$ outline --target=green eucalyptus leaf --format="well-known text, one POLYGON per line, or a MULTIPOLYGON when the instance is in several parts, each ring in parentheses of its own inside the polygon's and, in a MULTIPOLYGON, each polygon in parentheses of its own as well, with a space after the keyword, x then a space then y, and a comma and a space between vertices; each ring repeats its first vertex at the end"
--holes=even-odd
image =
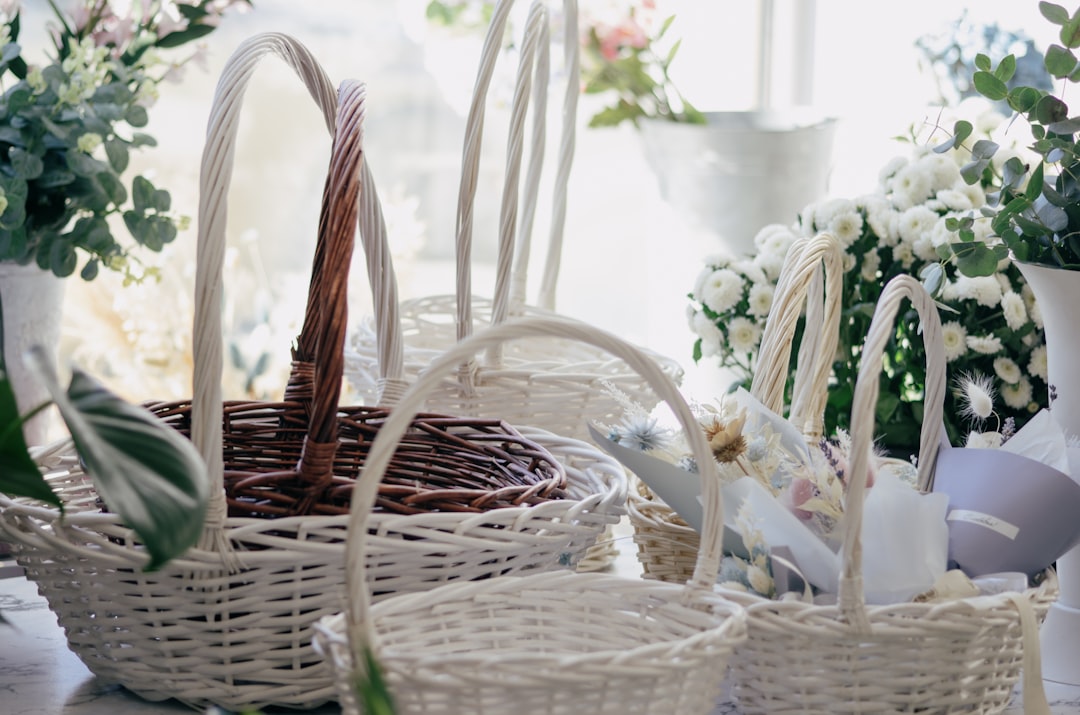
POLYGON ((1010 54, 1004 57, 993 74, 1004 83, 1008 83, 1015 74, 1017 64, 1015 55, 1010 54))
POLYGON ((1002 247, 989 247, 984 244, 975 242, 964 242, 951 244, 956 260, 957 266, 961 273, 970 277, 981 277, 995 275, 1001 256, 993 249, 1002 247))
MULTIPOLYGON (((1070 135, 1080 131, 1080 117, 1075 117, 1056 122, 1047 127, 1052 133, 1063 135, 1070 135)), ((1060 151, 1061 147, 1054 147, 1060 151)))
POLYGON ((1059 79, 1068 76, 1076 69, 1077 63, 1077 59, 1071 50, 1056 44, 1052 44, 1047 49, 1045 55, 1045 68, 1052 76, 1059 79))
POLYGON ((1024 194, 1029 201, 1034 201, 1042 195, 1044 180, 1044 173, 1043 164, 1038 164, 1033 171, 1024 194))
POLYGON ((12 168, 16 177, 28 181, 38 178, 44 170, 44 163, 40 157, 31 152, 19 147, 10 147, 8 155, 12 168))
POLYGON ((1018 157, 1012 157, 1005 162, 1002 168, 1002 177, 1003 187, 1010 188, 1018 188, 1023 182, 1023 177, 1026 175, 1028 168, 1018 157))
MULTIPOLYGON (((157 47, 164 48, 171 48, 178 47, 205 36, 209 34, 215 29, 213 25, 191 25, 186 30, 172 33, 162 38, 155 43, 157 47)), ((178 7, 184 7, 184 5, 178 4, 178 7)))
POLYGON ((98 276, 100 263, 98 260, 89 260, 84 266, 80 272, 80 276, 83 280, 90 281, 98 276))
POLYGON ((134 211, 139 214, 145 214, 152 207, 154 200, 154 193, 155 189, 152 183, 144 177, 140 175, 135 177, 132 183, 132 201, 134 211))
POLYGON ((65 158, 67 167, 78 177, 93 177, 100 173, 108 170, 108 166, 103 162, 79 151, 71 151, 67 153, 65 158))
POLYGON ((137 128, 145 127, 148 123, 149 119, 146 109, 140 105, 131 105, 125 114, 125 121, 131 126, 137 128))
POLYGON ((1042 124, 1048 126, 1068 119, 1068 108, 1066 104, 1056 97, 1049 95, 1044 95, 1036 105, 1034 111, 1036 120, 1042 124))
POLYGON ((57 277, 66 277, 73 274, 77 265, 77 256, 73 245, 65 241, 57 240, 52 243, 49 254, 49 268, 57 277))
POLYGON ((975 68, 980 71, 989 72, 992 68, 992 62, 988 55, 981 53, 977 53, 974 63, 975 68))
POLYGON ((126 145, 123 141, 116 139, 110 139, 104 143, 105 152, 111 167, 116 174, 121 174, 127 169, 129 162, 129 152, 126 145))
POLYGON ((989 72, 979 71, 974 74, 973 79, 973 84, 978 92, 992 101, 998 101, 1004 99, 1008 96, 1008 88, 1004 81, 989 72))
POLYGON ((81 370, 74 370, 68 391, 63 390, 43 353, 36 350, 34 364, 53 397, 70 432, 76 448, 107 507, 118 515, 141 538, 151 557, 146 570, 154 570, 195 544, 202 530, 209 496, 209 481, 205 465, 191 442, 156 418, 144 408, 125 402, 81 370))
POLYGON ((20 417, 11 385, 5 373, 0 369, 0 491, 11 496, 26 497, 39 500, 63 509, 63 504, 45 480, 40 469, 30 456, 22 430, 23 421, 20 417))
POLYGON ((1080 46, 1080 13, 1077 13, 1066 21, 1061 27, 1059 37, 1064 45, 1069 48, 1075 48, 1080 46))
POLYGON ((1047 1, 1041 1, 1038 5, 1041 15, 1055 25, 1061 26, 1068 22, 1069 18, 1069 13, 1064 7, 1047 1))
POLYGON ((1022 114, 1026 114, 1033 109, 1044 94, 1036 88, 1026 87, 1018 87, 1010 91, 1007 101, 1010 108, 1022 114))

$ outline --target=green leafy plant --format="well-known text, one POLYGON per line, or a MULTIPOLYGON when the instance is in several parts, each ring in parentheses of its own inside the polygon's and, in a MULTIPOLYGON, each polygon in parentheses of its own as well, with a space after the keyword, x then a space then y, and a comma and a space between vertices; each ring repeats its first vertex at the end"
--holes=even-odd
POLYGON ((212 33, 229 5, 250 5, 252 0, 157 0, 130 3, 122 14, 107 0, 80 0, 61 9, 55 0, 47 0, 57 24, 51 27, 52 47, 43 66, 26 59, 19 41, 23 30, 18 2, 0 4, 0 82, 11 81, 0 97, 0 260, 34 264, 63 278, 78 270, 85 280, 94 279, 102 266, 123 272, 127 280, 140 280, 155 271, 136 267, 130 243, 116 239, 110 219, 121 220, 137 246, 156 252, 172 241, 188 221, 172 212, 171 195, 141 175, 124 182, 132 152, 156 145, 155 139, 143 131, 149 120, 147 109, 157 97, 159 84, 169 75, 175 75, 192 56, 166 61, 162 54, 212 33))
MULTIPOLYGON (((665 48, 667 34, 675 19, 674 15, 660 16, 655 0, 620 0, 603 4, 582 4, 579 16, 582 46, 581 67, 583 90, 586 94, 610 97, 611 102, 590 118, 589 127, 612 127, 627 121, 637 125, 641 119, 655 118, 677 122, 703 124, 706 117, 683 96, 670 75, 670 68, 681 44, 681 39, 665 48)), ((491 0, 430 0, 426 10, 427 19, 436 25, 475 31, 485 31, 496 3, 491 0)))
MULTIPOLYGON (((942 256, 955 255, 960 270, 970 276, 992 275, 1000 261, 1011 256, 1018 260, 1074 270, 1080 269, 1080 154, 1075 137, 1080 128, 1080 117, 1070 117, 1068 105, 1061 98, 1037 86, 1009 86, 1017 71, 1017 57, 1008 54, 995 65, 989 57, 981 53, 975 60, 974 87, 983 96, 1008 110, 1030 130, 1030 158, 1012 155, 998 167, 994 161, 1000 146, 984 138, 968 144, 973 132, 970 122, 956 122, 949 139, 937 147, 940 152, 963 146, 970 152, 970 160, 963 168, 963 176, 969 184, 981 183, 991 186, 987 206, 975 213, 955 218, 950 225, 957 238, 941 250, 942 256), (977 224, 990 222, 990 236, 981 235, 977 224)), ((1041 15, 1057 27, 1061 44, 1051 44, 1042 56, 1046 71, 1065 88, 1080 81, 1080 64, 1074 51, 1080 47, 1080 7, 1071 12, 1052 2, 1039 2, 1041 15)))
MULTIPOLYGON (((206 467, 191 441, 152 416, 148 410, 122 400, 84 372, 75 368, 66 391, 61 385, 44 351, 35 348, 30 354, 31 364, 44 382, 69 431, 79 457, 104 503, 136 533, 150 555, 147 570, 156 569, 194 545, 201 533, 209 500, 209 479, 206 467)), ((36 499, 64 511, 65 505, 54 492, 31 455, 21 430, 25 420, 49 406, 41 405, 20 417, 0 347, 0 491, 9 495, 36 499)))

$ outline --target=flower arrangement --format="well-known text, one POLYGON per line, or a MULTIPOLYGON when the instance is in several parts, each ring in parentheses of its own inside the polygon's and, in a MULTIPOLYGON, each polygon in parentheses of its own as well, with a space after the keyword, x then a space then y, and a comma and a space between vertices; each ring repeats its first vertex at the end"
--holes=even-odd
POLYGON ((42 65, 25 57, 20 40, 24 29, 18 0, 0 2, 0 81, 9 81, 0 98, 0 260, 37 265, 61 277, 72 275, 81 263, 80 276, 89 281, 97 276, 101 266, 124 273, 129 282, 154 273, 153 269, 139 270, 130 245, 115 238, 112 219, 121 220, 137 246, 159 252, 189 222, 172 211, 170 194, 141 175, 124 182, 131 152, 155 145, 153 137, 141 131, 148 123, 147 108, 153 104, 162 81, 177 78, 179 69, 195 55, 166 60, 164 54, 212 33, 229 7, 250 5, 252 0, 148 0, 126 3, 121 12, 108 0, 80 0, 62 8, 56 0, 47 0, 54 19, 46 26, 52 45, 42 65))
MULTIPOLYGON (((959 380, 964 376, 978 380, 997 403, 994 414, 1019 428, 1045 404, 1047 371, 1045 342, 1039 308, 1018 269, 1008 261, 999 261, 989 276, 973 277, 962 274, 955 259, 942 259, 953 237, 952 222, 987 205, 982 185, 966 183, 961 173, 966 154, 953 149, 940 154, 915 141, 915 131, 909 155, 898 157, 882 169, 876 191, 854 199, 830 198, 807 206, 793 226, 770 225, 756 234, 754 255, 709 257, 689 295, 688 318, 695 337, 693 360, 713 359, 736 374, 738 382, 749 385, 759 342, 786 252, 797 235, 829 231, 845 246, 844 299, 839 348, 834 364, 825 418, 827 428, 847 429, 861 346, 883 286, 901 272, 922 277, 941 307, 948 365, 954 388, 946 397, 945 420, 950 440, 961 445, 972 426, 959 380)), ((915 318, 901 320, 886 356, 876 417, 881 445, 907 458, 916 445, 922 420, 922 392, 925 379, 925 354, 915 318)), ((1001 121, 1000 115, 986 110, 977 119, 983 132, 992 132, 1001 121)), ((971 222, 972 230, 988 236, 989 221, 971 222)))
MULTIPOLYGON (((969 122, 959 121, 953 126, 952 136, 938 148, 945 152, 961 146, 970 153, 962 175, 969 184, 984 184, 991 189, 987 203, 978 213, 956 218, 949 226, 957 233, 950 246, 962 273, 971 276, 991 276, 997 264, 1011 256, 1018 260, 1075 270, 1080 268, 1080 153, 1075 136, 1080 127, 1080 118, 1070 118, 1068 104, 1043 87, 1024 84, 1009 86, 1017 76, 1018 60, 1014 54, 1007 55, 995 66, 986 54, 977 55, 972 83, 977 91, 1007 112, 1025 120, 1019 127, 1030 131, 1027 157, 1014 156, 998 162, 999 145, 984 138, 967 145, 974 132, 969 122), (990 222, 990 231, 979 230, 978 223, 990 222)), ((1050 44, 1042 58, 1046 71, 1064 86, 1080 81, 1080 64, 1074 51, 1080 47, 1080 7, 1070 12, 1063 7, 1046 1, 1038 3, 1042 16, 1059 28, 1061 44, 1050 44)))
MULTIPOLYGON (((694 403, 690 405, 708 441, 725 487, 748 477, 765 501, 746 498, 741 501, 734 524, 728 524, 742 539, 743 550, 725 552, 720 575, 721 585, 772 599, 788 589, 777 587, 769 535, 775 536, 776 530, 763 529, 763 521, 777 520, 779 510, 805 527, 805 535, 820 541, 832 551, 839 547, 839 528, 844 514, 843 499, 851 441, 846 431, 838 429, 832 437, 808 445, 745 391, 725 396, 713 404, 694 403)), ((682 430, 661 425, 659 419, 612 388, 624 411, 620 422, 608 427, 607 438, 614 443, 658 459, 695 474, 698 470, 682 430)), ((891 474, 911 487, 915 484, 915 470, 912 464, 877 454, 867 483, 873 484, 877 475, 891 474)))
MULTIPOLYGON (((586 94, 610 96, 613 101, 590 118, 589 127, 607 127, 629 122, 636 124, 643 118, 656 118, 678 122, 703 124, 706 118, 679 91, 670 75, 670 67, 679 49, 680 41, 668 42, 667 34, 676 17, 661 13, 656 0, 610 0, 602 3, 583 4, 579 18, 582 46, 581 66, 583 90, 586 94)), ((493 0, 430 0, 426 12, 428 20, 443 26, 477 29, 487 28, 494 6, 493 0)))

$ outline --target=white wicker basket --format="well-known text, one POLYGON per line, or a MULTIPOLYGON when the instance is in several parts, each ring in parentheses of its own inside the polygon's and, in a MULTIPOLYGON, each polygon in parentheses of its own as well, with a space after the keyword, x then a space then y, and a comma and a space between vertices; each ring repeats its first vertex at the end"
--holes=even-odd
POLYGON ((945 383, 945 363, 940 320, 932 298, 915 278, 901 275, 888 283, 881 294, 864 346, 853 402, 851 425, 852 447, 843 526, 842 565, 837 605, 817 605, 800 601, 776 601, 744 594, 731 597, 747 606, 749 635, 732 664, 733 691, 740 713, 865 713, 995 713, 1006 708, 1022 672, 1026 713, 1048 713, 1039 664, 1038 621, 1056 595, 1056 580, 1052 575, 1039 587, 1011 593, 943 601, 866 606, 863 593, 861 536, 863 507, 882 360, 902 300, 910 299, 920 317, 927 358, 924 419, 919 456, 920 485, 928 483, 939 445, 945 383))
MULTIPOLYGON (((204 151, 200 204, 194 398, 191 408, 191 438, 209 466, 213 499, 201 543, 157 572, 142 571, 149 559, 133 533, 113 514, 103 512, 93 485, 68 442, 42 455, 49 483, 66 504, 66 514, 29 500, 0 497, 0 532, 15 545, 16 557, 51 605, 67 635, 70 647, 95 674, 151 700, 175 698, 198 708, 212 704, 235 710, 273 706, 309 708, 334 699, 332 672, 311 648, 311 626, 319 617, 339 612, 345 603, 343 562, 348 515, 291 517, 276 519, 227 517, 224 491, 220 313, 225 232, 225 206, 243 92, 258 62, 268 54, 279 56, 300 76, 320 106, 335 137, 334 156, 361 137, 362 85, 344 84, 340 122, 335 89, 308 50, 287 35, 268 33, 248 39, 229 59, 216 92, 204 151)), ((570 498, 479 513, 375 514, 368 522, 367 566, 379 596, 430 587, 442 582, 571 565, 618 516, 625 497, 626 478, 619 464, 581 442, 533 430, 530 434, 566 465, 570 498)), ((338 198, 337 206, 357 206, 355 193, 338 198)), ((349 148, 354 178, 359 162, 358 145, 349 148)), ((339 281, 335 300, 345 297, 339 281)), ((355 231, 355 212, 346 225, 355 231)))
MULTIPOLYGON (((812 444, 822 437, 831 361, 838 343, 843 284, 843 249, 831 234, 823 233, 813 237, 801 237, 794 242, 785 258, 763 334, 750 391, 762 404, 777 414, 784 414, 786 384, 797 323, 805 308, 805 327, 798 354, 798 365, 788 418, 812 444)), ((698 533, 636 477, 627 502, 628 518, 634 530, 633 537, 645 577, 683 583, 694 568, 699 541, 698 533)))
MULTIPOLYGON (((458 207, 456 251, 456 294, 427 296, 401 301, 405 347, 404 375, 411 382, 436 357, 476 330, 519 315, 554 316, 554 297, 565 220, 568 178, 573 156, 579 85, 579 44, 576 0, 563 0, 567 83, 557 170, 552 187, 553 203, 548 255, 537 304, 525 302, 532 219, 537 199, 545 137, 546 96, 548 85, 548 24, 543 2, 533 3, 520 47, 521 59, 513 102, 500 219, 498 261, 493 298, 474 296, 471 275, 471 246, 487 92, 502 47, 506 23, 514 0, 501 0, 496 5, 485 43, 467 123, 458 207), (533 94, 530 160, 523 193, 518 191, 530 90, 533 94)), ((656 399, 640 378, 598 349, 557 338, 537 338, 494 349, 480 359, 474 358, 433 390, 427 406, 436 411, 481 416, 499 415, 514 425, 530 425, 588 441, 587 423, 613 420, 621 411, 620 405, 610 394, 611 385, 645 404, 656 399)), ((375 342, 380 327, 370 320, 359 325, 346 350, 346 373, 354 387, 371 400, 378 399, 375 342)), ((683 369, 674 361, 650 352, 675 382, 682 380, 683 369)))
POLYGON ((366 522, 372 501, 371 481, 381 476, 396 437, 432 387, 467 355, 509 340, 541 335, 580 340, 609 351, 640 373, 673 410, 687 430, 696 422, 677 388, 649 356, 608 333, 566 318, 521 318, 483 330, 443 354, 398 405, 398 410, 379 436, 354 499, 348 549, 349 606, 345 612, 319 621, 315 646, 332 661, 344 714, 359 715, 354 689, 363 652, 371 649, 395 698, 398 715, 469 713, 532 715, 587 712, 593 715, 629 713, 704 715, 714 708, 732 650, 743 640, 742 614, 713 592, 721 553, 722 503, 716 469, 701 430, 691 435, 691 444, 702 470, 705 522, 695 576, 687 586, 598 574, 560 573, 521 575, 439 587, 417 597, 412 594, 387 599, 372 606, 365 576, 366 522))

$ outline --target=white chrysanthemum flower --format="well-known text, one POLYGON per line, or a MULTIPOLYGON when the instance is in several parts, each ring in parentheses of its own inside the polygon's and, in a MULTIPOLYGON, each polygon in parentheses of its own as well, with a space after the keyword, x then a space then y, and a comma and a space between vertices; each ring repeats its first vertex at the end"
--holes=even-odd
POLYGON ((878 251, 875 249, 867 252, 863 255, 860 271, 860 278, 867 283, 872 283, 878 280, 878 271, 880 267, 881 260, 878 251))
POLYGON ((945 355, 947 362, 951 362, 963 356, 967 351, 967 332, 964 326, 960 323, 956 321, 950 321, 942 325, 942 332, 945 351, 945 355))
POLYGON ((749 319, 741 316, 732 319, 727 325, 728 337, 728 343, 733 351, 743 353, 751 353, 757 348, 762 332, 761 326, 749 319))
POLYGON ((995 374, 1006 384, 1013 385, 1019 382, 1022 377, 1021 369, 1013 359, 1003 356, 994 359, 993 364, 995 374))
POLYGON ((968 348, 975 352, 982 354, 994 354, 1000 352, 1003 348, 1000 338, 991 335, 983 336, 973 336, 969 335, 966 340, 968 348))
POLYGON ((931 231, 938 221, 940 217, 925 205, 918 205, 903 211, 901 215, 898 229, 901 240, 913 244, 925 234, 931 231))
POLYGON ((714 272, 705 280, 700 297, 701 301, 714 312, 721 313, 735 306, 742 296, 744 281, 739 274, 728 268, 722 268, 714 272))
POLYGON ((759 253, 754 257, 753 261, 762 271, 770 282, 777 280, 783 267, 784 261, 784 256, 773 253, 759 253))
POLYGON ((931 152, 918 159, 917 166, 930 177, 931 191, 937 193, 940 199, 940 192, 951 188, 962 181, 959 168, 952 158, 931 152))
POLYGON ((910 164, 896 173, 889 184, 894 204, 901 210, 909 209, 923 203, 930 197, 933 187, 931 175, 922 167, 917 164, 910 164))
POLYGON ((996 394, 992 381, 989 377, 982 375, 963 375, 959 377, 957 394, 961 407, 961 415, 980 425, 994 413, 993 405, 996 394))
POLYGON ((1040 306, 1038 302, 1033 299, 1027 306, 1029 316, 1036 327, 1040 330, 1044 328, 1044 324, 1040 306))
POLYGON ((1021 377, 1016 383, 1002 385, 1000 392, 1002 398, 1008 407, 1016 410, 1027 409, 1032 401, 1033 390, 1030 381, 1025 377, 1021 377))
POLYGON ((886 201, 879 207, 868 208, 866 221, 873 233, 878 237, 880 245, 890 247, 896 245, 899 240, 898 230, 900 213, 894 210, 886 201))
POLYGON ((949 211, 960 212, 967 211, 975 208, 972 203, 971 196, 966 192, 959 189, 943 189, 937 193, 937 198, 943 205, 945 209, 949 211))
POLYGON ((830 230, 831 223, 840 216, 847 214, 858 213, 853 200, 842 198, 834 198, 820 202, 814 206, 813 219, 813 224, 817 231, 830 230))
POLYGON ((995 307, 1000 303, 1002 296, 1002 289, 1000 284, 994 276, 983 276, 977 277, 959 276, 953 284, 956 298, 966 300, 974 300, 980 305, 987 307, 995 307))
POLYGON ((914 254, 911 245, 904 243, 899 243, 892 247, 893 259, 901 265, 905 270, 910 269, 914 262, 914 254))
POLYGON ((977 209, 983 207, 986 203, 986 199, 985 190, 978 184, 969 185, 965 183, 963 185, 957 186, 954 190, 964 194, 973 209, 977 209))
POLYGON ((828 229, 843 248, 847 248, 859 238, 862 232, 864 223, 862 215, 857 211, 852 211, 836 214, 828 225, 828 229))
POLYGON ((691 330, 705 340, 711 340, 719 344, 723 339, 723 333, 713 320, 712 320, 702 311, 696 311, 692 316, 690 324, 691 330))
POLYGON ((752 283, 756 283, 767 282, 768 280, 763 270, 758 265, 753 262, 752 258, 748 258, 733 262, 730 266, 731 269, 742 275, 752 283))
POLYGON ((695 299, 700 300, 704 292, 706 282, 719 267, 719 266, 707 261, 705 265, 698 274, 696 278, 692 289, 691 294, 695 299))
POLYGON ((795 233, 789 226, 782 224, 771 224, 762 228, 754 237, 754 243, 759 253, 768 253, 785 255, 791 244, 797 237, 795 233))
POLYGON ((886 188, 890 180, 902 169, 908 166, 909 162, 908 158, 903 156, 896 156, 889 160, 881 169, 878 175, 879 181, 879 185, 886 188))
POLYGON ((988 449, 995 449, 1001 446, 1002 442, 1002 435, 998 432, 973 432, 968 433, 965 444, 965 448, 988 449))
POLYGON ((997 281, 1001 287, 1003 294, 1012 290, 1012 285, 1008 276, 1004 273, 999 271, 993 274, 993 276, 997 281))
POLYGON ((1027 371, 1031 374, 1041 379, 1045 382, 1048 380, 1047 363, 1047 349, 1045 345, 1039 345, 1032 349, 1027 367, 1027 371))
POLYGON ((1011 330, 1018 330, 1028 323, 1027 309, 1022 296, 1014 291, 1010 290, 1003 293, 1001 299, 1001 307, 1006 323, 1011 330))
POLYGON ((948 230, 945 218, 940 218, 935 224, 929 235, 930 242, 935 249, 941 246, 949 244, 957 240, 955 232, 948 230))
POLYGON ((763 281, 754 283, 750 289, 748 296, 749 310, 750 314, 757 317, 764 317, 768 315, 773 303, 774 294, 775 290, 772 284, 763 281))

